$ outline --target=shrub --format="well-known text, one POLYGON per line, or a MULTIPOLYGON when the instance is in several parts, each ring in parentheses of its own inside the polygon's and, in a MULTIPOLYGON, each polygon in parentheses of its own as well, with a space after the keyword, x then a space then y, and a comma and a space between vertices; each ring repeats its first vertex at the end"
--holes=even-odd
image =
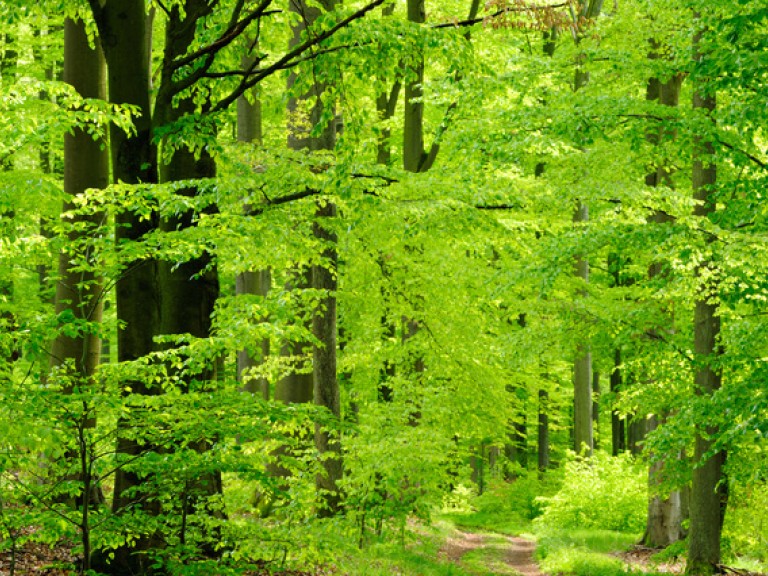
POLYGON ((642 467, 638 466, 629 454, 616 457, 597 452, 592 458, 588 459, 571 454, 565 468, 565 476, 561 489, 553 497, 543 497, 538 499, 545 507, 544 514, 534 521, 541 526, 558 529, 567 528, 590 528, 631 532, 641 532, 645 524, 647 504, 647 479, 642 467))

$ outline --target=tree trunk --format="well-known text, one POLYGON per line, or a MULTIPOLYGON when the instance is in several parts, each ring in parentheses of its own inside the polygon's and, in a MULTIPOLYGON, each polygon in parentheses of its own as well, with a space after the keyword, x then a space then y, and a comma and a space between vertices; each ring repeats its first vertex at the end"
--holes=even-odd
MULTIPOLYGON (((588 345, 580 344, 577 349, 573 372, 574 394, 574 413, 573 417, 574 425, 574 450, 578 453, 583 453, 590 457, 593 453, 592 384, 592 360, 588 345)), ((589 264, 586 258, 578 256, 576 260, 576 275, 586 283, 589 281, 589 264)), ((579 223, 588 221, 589 217, 588 209, 586 205, 580 203, 574 214, 573 221, 579 223)))
MULTIPOLYGON (((612 453, 615 457, 627 449, 625 418, 620 415, 617 410, 612 409, 611 413, 612 427, 612 453)), ((621 357, 621 350, 617 347, 614 352, 614 368, 610 376, 610 390, 615 398, 621 390, 622 386, 621 357)))
POLYGON ((549 429, 549 396, 547 391, 539 388, 538 395, 539 399, 538 414, 538 433, 537 437, 538 455, 538 468, 540 476, 550 467, 550 452, 549 429))
MULTIPOLYGON (((73 322, 84 322, 88 327, 76 337, 58 333, 52 344, 51 367, 61 369, 60 375, 70 379, 63 390, 69 394, 75 386, 84 388, 89 385, 100 360, 101 339, 96 328, 101 321, 103 308, 104 283, 97 270, 98 264, 93 255, 79 252, 74 255, 62 252, 59 256, 55 298, 55 310, 58 318, 67 310, 73 322), (77 259, 86 259, 91 269, 81 267, 77 259)), ((74 198, 90 188, 105 188, 109 182, 109 160, 105 140, 96 140, 82 128, 64 136, 64 191, 71 198, 64 202, 63 211, 75 208, 74 198)), ((84 23, 66 19, 64 25, 64 60, 63 81, 71 85, 82 97, 102 100, 106 99, 106 74, 104 57, 100 47, 92 49, 89 45, 84 23)), ((87 431, 95 426, 95 421, 86 400, 73 433, 77 435, 78 449, 66 455, 75 467, 74 478, 83 484, 80 493, 75 496, 71 504, 81 511, 79 528, 83 550, 83 570, 89 570, 91 559, 91 528, 89 510, 95 505, 104 502, 101 492, 91 476, 90 446, 87 442, 87 431)), ((85 225, 85 232, 75 231, 69 233, 69 240, 74 247, 91 232, 90 227, 103 224, 104 214, 96 214, 75 218, 72 223, 85 225)))
MULTIPOLYGON (((324 293, 313 315, 311 328, 313 334, 321 344, 312 346, 312 374, 292 374, 279 384, 282 400, 296 391, 301 401, 314 401, 316 405, 324 407, 338 420, 340 416, 340 395, 337 373, 337 314, 336 303, 337 273, 336 236, 329 221, 337 216, 334 203, 321 200, 318 204, 313 229, 314 236, 324 243, 323 258, 326 264, 313 266, 307 279, 311 287, 324 293)), ((322 119, 325 109, 322 96, 326 88, 322 83, 315 83, 307 94, 289 99, 289 146, 294 149, 333 150, 336 142, 336 121, 331 121, 317 137, 310 135, 304 126, 315 127, 322 119), (308 119, 301 118, 302 104, 310 105, 308 119)), ((343 470, 340 439, 337 432, 317 423, 315 427, 315 445, 320 455, 323 471, 315 478, 320 502, 317 512, 322 515, 334 515, 340 508, 341 498, 338 486, 343 470)), ((303 0, 291 0, 290 9, 302 16, 293 29, 292 47, 298 43, 301 35, 320 15, 320 9, 310 6, 303 0)), ((338 4, 338 0, 322 0, 322 10, 330 11, 338 4)), ((295 81, 293 72, 289 77, 289 90, 295 81)))
MULTIPOLYGON (((74 319, 98 325, 102 318, 104 288, 102 278, 95 270, 80 270, 67 253, 60 253, 58 260, 58 277, 56 285, 55 308, 57 316, 66 310, 71 310, 74 319)), ((108 185, 109 173, 108 156, 104 141, 95 140, 85 130, 77 129, 64 137, 64 192, 73 198, 90 188, 104 188, 108 185)), ((106 99, 106 81, 104 56, 99 46, 94 50, 90 48, 82 22, 75 22, 68 19, 65 23, 65 57, 63 81, 73 86, 83 98, 106 99)), ((53 366, 60 366, 68 361, 72 362, 73 375, 86 380, 92 376, 99 362, 101 341, 96 331, 87 331, 80 337, 70 337, 59 333, 52 344, 51 362, 53 366)), ((80 218, 74 221, 96 226, 103 223, 104 214, 96 214, 80 218)), ((82 238, 82 233, 72 232, 68 239, 74 244, 82 238)), ((64 211, 75 209, 75 203, 68 199, 63 206, 64 211)), ((98 264, 86 254, 77 254, 89 260, 92 267, 98 264)))
MULTIPOLYGON (((165 335, 185 335, 205 339, 211 336, 212 318, 219 292, 219 278, 211 254, 204 252, 198 256, 182 262, 161 260, 157 263, 160 298, 160 314, 159 333, 165 335)), ((205 0, 186 1, 184 13, 177 6, 171 9, 166 25, 163 63, 155 106, 156 124, 160 126, 168 125, 195 111, 197 107, 192 96, 180 97, 172 91, 174 70, 168 64, 187 53, 194 39, 198 23, 210 13, 211 9, 205 0)), ((190 530, 199 531, 201 551, 208 556, 216 556, 220 536, 218 526, 199 519, 206 516, 217 517, 222 513, 209 507, 208 498, 222 492, 221 471, 215 467, 196 471, 191 477, 180 479, 179 512, 185 520, 180 529, 180 541, 184 543, 190 530)), ((215 161, 207 149, 196 151, 181 147, 160 167, 160 179, 162 183, 214 178, 217 174, 215 161)), ((180 385, 185 390, 195 381, 211 387, 217 379, 218 362, 212 361, 201 366, 196 373, 185 373, 180 385)), ((191 210, 174 216, 162 215, 160 222, 161 231, 169 234, 195 226, 195 215, 191 210)), ((200 437, 190 445, 200 453, 208 450, 218 437, 200 437)), ((181 195, 193 197, 201 192, 193 185, 175 192, 181 195)))
MULTIPOLYGON (((103 5, 97 1, 90 2, 98 29, 100 42, 108 64, 109 102, 136 106, 140 114, 134 120, 135 133, 128 134, 116 127, 109 131, 113 181, 131 184, 157 182, 155 149, 151 139, 150 62, 146 39, 148 31, 144 0, 108 0, 103 5)), ((128 362, 143 357, 153 350, 153 336, 157 333, 160 307, 156 282, 156 262, 150 258, 126 263, 124 271, 116 282, 116 307, 118 320, 124 327, 118 331, 118 362, 128 362)), ((150 562, 144 552, 158 544, 155 535, 147 534, 115 550, 113 560, 108 565, 101 557, 97 570, 115 575, 149 573, 150 562)), ((117 514, 130 507, 138 508, 150 515, 156 515, 159 509, 157 504, 137 493, 128 493, 143 483, 142 478, 120 467, 115 474, 113 509, 117 514)), ((136 241, 156 227, 153 219, 143 219, 132 213, 119 213, 116 217, 116 242, 136 241)), ((122 431, 127 424, 121 420, 118 424, 117 454, 125 458, 135 457, 145 450, 122 431)), ((158 392, 141 381, 124 382, 124 387, 137 394, 152 394, 158 392)))
POLYGON ((595 370, 592 377, 592 416, 594 433, 593 434, 593 442, 595 450, 599 448, 599 401, 601 392, 600 387, 600 373, 595 370))
MULTIPOLYGON (((403 168, 410 172, 420 172, 425 158, 423 117, 424 111, 424 105, 421 99, 423 95, 422 87, 424 80, 424 54, 420 51, 414 58, 410 68, 406 71, 405 90, 405 99, 403 153, 403 168)), ((425 24, 425 0, 407 0, 407 17, 409 22, 416 24, 425 24)))
MULTIPOLYGON (((687 519, 684 514, 682 494, 679 490, 671 492, 667 498, 662 498, 654 493, 654 488, 663 480, 665 461, 657 461, 650 466, 648 479, 650 491, 646 529, 642 541, 644 545, 656 548, 665 547, 685 537, 683 521, 687 519)), ((682 80, 682 75, 675 75, 665 83, 653 78, 648 81, 647 100, 658 99, 659 103, 665 106, 676 107, 679 102, 679 96, 682 80)), ((653 187, 661 185, 672 186, 671 171, 663 164, 646 176, 646 184, 653 187)), ((656 145, 676 138, 676 133, 662 127, 654 133, 650 133, 647 139, 656 145)), ((656 212, 649 220, 658 225, 664 225, 672 219, 662 212, 656 212)), ((649 267, 648 276, 650 280, 663 273, 662 263, 656 262, 649 267)), ((654 416, 648 419, 648 432, 658 427, 659 423, 658 417, 654 416)), ((670 318, 669 325, 673 325, 673 318, 670 318)), ((655 51, 651 57, 655 57, 655 51)))
MULTIPOLYGON (((585 453, 591 457, 594 448, 592 418, 592 361, 589 346, 584 343, 580 343, 577 349, 574 365, 573 375, 574 389, 574 448, 577 453, 585 453)), ((584 20, 593 19, 599 16, 602 6, 602 0, 587 0, 580 3, 579 15, 584 20)), ((583 279, 585 283, 589 281, 589 262, 582 254, 576 257, 576 276, 583 279)), ((578 65, 574 74, 574 91, 576 92, 586 85, 589 79, 589 74, 578 65)), ((577 224, 589 221, 589 211, 587 206, 579 201, 572 220, 577 224)), ((576 35, 577 45, 581 38, 582 32, 578 31, 576 35)))
MULTIPOLYGON (((377 112, 379 120, 384 124, 381 128, 377 141, 377 163, 387 166, 391 164, 392 159, 390 137, 391 139, 391 130, 385 123, 389 121, 395 116, 397 102, 403 82, 399 79, 395 79, 389 92, 383 91, 377 95, 376 104, 377 112)), ((382 16, 388 17, 394 13, 395 3, 386 5, 382 9, 382 16)), ((388 80, 386 77, 380 77, 381 85, 385 85, 388 80)))
MULTIPOLYGON (((262 131, 262 109, 258 88, 253 88, 248 95, 244 94, 237 101, 237 138, 239 142, 261 145, 263 140, 262 131)), ((240 350, 237 355, 237 376, 244 390, 268 400, 270 395, 269 382, 263 378, 255 379, 247 375, 248 370, 257 366, 270 352, 269 339, 265 339, 260 342, 260 355, 256 356, 249 354, 247 350, 240 350)), ((247 271, 237 275, 235 282, 235 294, 252 294, 266 297, 269 291, 271 282, 271 274, 269 270, 247 271)), ((241 67, 245 70, 254 63, 254 56, 247 55, 242 58, 241 67)), ((247 205, 244 209, 247 214, 251 209, 247 205)), ((254 51, 258 48, 255 44, 254 51)))
MULTIPOLYGON (((694 576, 714 574, 721 558, 721 533, 727 502, 727 479, 722 472, 726 457, 723 450, 710 455, 713 446, 712 435, 717 431, 703 422, 702 429, 696 433, 695 443, 693 481, 691 490, 689 547, 686 573, 694 576)), ((716 280, 710 270, 715 264, 711 261, 704 261, 698 266, 697 275, 701 284, 696 298, 694 316, 694 351, 696 355, 695 386, 696 394, 705 398, 712 395, 721 385, 721 373, 717 363, 722 351, 719 341, 720 323, 716 280)), ((714 147, 710 136, 694 135, 693 150, 692 181, 694 199, 698 202, 694 209, 694 215, 702 219, 707 218, 716 210, 716 194, 717 176, 714 147)), ((713 122, 716 108, 716 98, 713 87, 699 77, 693 91, 693 109, 706 116, 713 122)), ((700 31, 694 35, 694 55, 697 63, 703 62, 707 55, 700 53, 700 43, 704 32, 700 31)))

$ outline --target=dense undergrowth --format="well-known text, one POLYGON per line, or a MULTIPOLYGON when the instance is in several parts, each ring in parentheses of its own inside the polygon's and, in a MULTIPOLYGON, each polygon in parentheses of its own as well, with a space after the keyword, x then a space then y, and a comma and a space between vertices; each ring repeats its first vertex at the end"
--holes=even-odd
MULTIPOLYGON (((483 495, 471 495, 465 488, 450 500, 431 536, 425 533, 414 544, 397 549, 385 548, 390 568, 400 566, 402 574, 464 574, 466 568, 472 574, 499 574, 491 569, 493 549, 478 549, 467 554, 458 568, 444 565, 434 553, 451 526, 476 533, 515 535, 521 534, 537 541, 536 559, 544 573, 580 576, 623 576, 631 574, 656 574, 654 566, 676 562, 685 555, 685 542, 680 542, 652 556, 647 566, 631 565, 617 553, 629 549, 640 540, 644 528, 647 503, 647 469, 629 456, 614 458, 598 453, 591 463, 573 456, 561 471, 549 471, 542 479, 532 472, 509 482, 496 479, 483 495), (425 564, 437 563, 429 569, 411 563, 420 556, 425 564)), ((767 509, 768 486, 733 496, 724 533, 724 560, 730 565, 757 572, 768 572, 766 538, 768 534, 767 509)), ((368 552, 378 550, 374 545, 368 552)))
MULTIPOLYGON (((590 461, 571 456, 562 468, 542 475, 531 472, 507 482, 498 472, 482 495, 466 484, 458 485, 429 518, 383 518, 360 533, 360 516, 351 515, 327 519, 293 518, 289 504, 271 511, 272 516, 263 520, 261 534, 249 531, 247 517, 264 511, 253 499, 250 483, 230 478, 226 485, 230 529, 245 541, 254 541, 253 550, 244 545, 237 549, 240 557, 231 556, 214 564, 197 563, 195 568, 178 564, 174 574, 254 574, 248 560, 270 548, 273 554, 257 565, 269 571, 300 570, 304 573, 379 576, 484 576, 514 574, 513 568, 504 564, 504 547, 508 537, 521 535, 537 542, 535 557, 543 573, 579 576, 625 576, 631 574, 654 574, 655 564, 674 563, 685 555, 685 542, 678 543, 652 557, 646 566, 631 565, 617 553, 629 549, 640 540, 644 528, 647 502, 647 468, 627 455, 617 458, 598 453, 590 461), (456 555, 446 553, 447 544, 459 534, 477 536, 483 543, 456 555)), ((757 572, 768 572, 768 487, 759 484, 748 491, 734 491, 724 531, 725 563, 757 572)))

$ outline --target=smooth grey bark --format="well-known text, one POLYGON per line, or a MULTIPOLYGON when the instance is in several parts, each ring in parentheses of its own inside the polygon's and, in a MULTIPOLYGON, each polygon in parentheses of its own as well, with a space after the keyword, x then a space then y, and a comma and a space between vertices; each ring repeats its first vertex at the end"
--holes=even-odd
MULTIPOLYGON (((262 112, 262 105, 257 86, 238 98, 237 103, 237 141, 244 143, 252 143, 256 145, 261 145, 263 141, 262 112)), ((259 344, 260 354, 255 356, 250 354, 247 350, 240 350, 237 355, 237 377, 246 391, 259 396, 265 400, 269 399, 270 393, 269 382, 264 378, 256 379, 247 375, 248 370, 257 366, 270 352, 269 339, 264 339, 259 344)), ((235 280, 235 294, 252 294, 266 297, 270 288, 271 280, 271 272, 267 269, 248 271, 238 274, 235 280)), ((241 69, 247 69, 255 63, 255 55, 247 54, 242 57, 241 64, 241 69)), ((249 41, 248 46, 252 45, 255 52, 257 44, 253 45, 253 41, 249 41)), ((247 205, 244 209, 246 215, 251 209, 247 205)))
MULTIPOLYGON (((99 40, 107 61, 109 101, 115 104, 128 104, 136 107, 139 113, 134 119, 135 133, 127 133, 115 127, 110 132, 110 149, 113 181, 132 184, 157 182, 156 153, 151 138, 152 123, 150 100, 151 77, 147 38, 149 32, 144 0, 89 0, 99 34, 99 40)), ((119 362, 134 361, 154 351, 153 338, 159 326, 160 305, 156 284, 157 266, 152 258, 127 263, 116 284, 116 304, 117 318, 124 326, 117 334, 117 358, 119 362)), ((161 544, 156 534, 147 534, 114 550, 111 563, 102 557, 94 558, 94 568, 109 574, 149 574, 151 563, 145 552, 161 544)), ((130 508, 141 509, 145 514, 156 515, 159 511, 158 503, 131 492, 143 484, 143 479, 135 473, 119 467, 115 474, 113 511, 118 514, 130 508)), ((136 241, 155 228, 156 222, 131 213, 120 213, 115 217, 117 242, 136 241)), ((122 419, 118 424, 117 455, 127 459, 137 456, 147 449, 123 432, 127 425, 122 419)), ((141 380, 124 383, 135 394, 152 394, 157 392, 141 380)))
MULTIPOLYGON (((687 519, 684 512, 684 492, 680 490, 672 491, 665 499, 655 493, 655 488, 663 479, 666 464, 662 459, 653 462, 649 468, 648 482, 651 494, 649 498, 646 527, 642 540, 645 546, 657 548, 665 547, 685 537, 683 521, 687 519)), ((665 106, 674 107, 678 105, 682 79, 680 74, 673 76, 665 82, 653 78, 648 81, 647 99, 651 100, 658 99, 659 103, 665 106)), ((670 168, 661 165, 646 176, 646 184, 653 187, 664 185, 669 187, 673 185, 670 168)), ((651 143, 656 144, 675 139, 677 133, 661 126, 655 133, 649 134, 648 138, 651 143)), ((663 226, 671 221, 671 217, 663 212, 655 212, 650 219, 654 224, 663 226)), ((648 274, 649 280, 663 274, 663 266, 661 262, 653 262, 649 268, 648 274)), ((661 422, 658 416, 648 418, 648 432, 657 428, 661 422)))
MULTIPOLYGON (((64 136, 64 192, 73 198, 92 188, 105 188, 109 182, 109 159, 104 140, 96 140, 83 129, 78 129, 64 136)), ((97 324, 101 321, 104 291, 103 281, 97 270, 79 270, 67 253, 60 253, 58 260, 58 275, 56 284, 55 309, 57 315, 67 310, 71 310, 75 319, 97 324)), ((104 57, 100 47, 94 50, 90 48, 83 24, 67 19, 64 26, 65 54, 63 81, 71 85, 83 98, 106 99, 106 73, 104 57)), ((87 380, 93 375, 100 358, 101 340, 94 329, 77 338, 58 334, 52 343, 51 366, 60 366, 66 362, 72 362, 73 376, 87 380)), ((103 224, 105 215, 99 213, 84 217, 77 217, 74 222, 97 226, 103 224)), ((69 238, 74 244, 82 238, 82 233, 71 232, 69 238)), ((68 199, 63 206, 63 212, 75 208, 75 203, 68 199)), ((94 268, 98 263, 88 254, 81 254, 94 268)))
MULTIPOLYGON (((320 97, 324 89, 322 85, 313 85, 309 92, 299 97, 291 96, 287 103, 288 119, 288 146, 296 151, 304 149, 312 151, 333 149, 335 145, 335 123, 331 122, 318 137, 311 137, 310 130, 320 122, 324 108, 320 97)), ((314 401, 314 373, 305 371, 299 372, 292 372, 277 382, 275 388, 275 399, 287 403, 306 403, 314 401)), ((290 47, 298 46, 302 34, 316 19, 320 13, 317 8, 311 8, 302 0, 290 0, 290 10, 300 16, 298 23, 294 26, 290 47)), ((302 289, 311 287, 312 270, 296 270, 291 288, 302 289)), ((302 357, 309 356, 312 351, 310 345, 305 343, 296 343, 289 347, 284 347, 282 353, 302 357)), ((288 78, 288 89, 291 90, 296 80, 296 73, 292 71, 288 78)), ((326 9, 332 4, 325 4, 326 9)))
MULTIPOLYGON (((578 344, 573 370, 574 398, 573 409, 574 407, 573 424, 574 450, 581 454, 592 455, 594 446, 593 436, 592 395, 592 360, 588 345, 584 344, 578 344)), ((584 256, 577 256, 575 266, 577 277, 588 283, 589 279, 589 262, 584 256)), ((573 216, 574 223, 578 224, 589 220, 588 207, 584 204, 580 203, 573 216)))
MULTIPOLYGON (((717 573, 721 558, 721 534, 727 502, 728 481, 723 472, 726 456, 723 450, 712 453, 714 428, 704 422, 699 424, 695 440, 693 479, 691 491, 689 544, 686 573, 695 576, 717 573)), ((711 261, 703 261, 696 270, 701 284, 696 298, 694 314, 695 393, 705 399, 721 387, 721 370, 717 365, 722 349, 719 340, 721 330, 716 282, 710 271, 716 264, 711 261)), ((693 214, 700 218, 709 218, 716 210, 717 172, 714 147, 711 137, 696 133, 693 140, 692 186, 696 204, 693 214)), ((714 89, 705 79, 697 75, 694 80, 692 104, 695 112, 709 118, 713 124, 717 104, 714 89)), ((694 37, 694 59, 698 65, 705 62, 707 57, 699 48, 705 31, 698 31, 694 37)), ((710 237, 708 243, 714 242, 710 237)))
MULTIPOLYGON (((403 168, 410 172, 420 172, 426 155, 424 148, 424 105, 422 100, 423 92, 422 87, 424 80, 424 53, 420 51, 414 57, 406 73, 405 88, 403 144, 403 168)), ((407 0, 407 20, 414 24, 424 24, 426 20, 424 0, 407 0)))
MULTIPOLYGON (((592 456, 594 445, 592 418, 592 362, 591 353, 587 344, 579 343, 574 361, 573 377, 574 387, 574 448, 577 453, 585 453, 592 456)), ((583 20, 598 18, 602 8, 602 0, 590 0, 585 2, 581 2, 579 8, 579 17, 583 20)), ((585 256, 579 255, 576 259, 576 276, 582 279, 585 283, 589 281, 589 262, 585 256)), ((589 221, 589 211, 587 206, 579 200, 573 215, 573 220, 576 225, 589 221)), ((576 92, 585 86, 589 80, 589 76, 579 63, 574 74, 574 91, 576 92)), ((578 30, 575 37, 578 45, 582 37, 582 31, 578 30)), ((582 23, 576 23, 577 29, 582 23)))
MULTIPOLYGON (((335 204, 321 200, 317 205, 313 227, 313 235, 324 244, 323 255, 324 264, 313 265, 304 278, 304 283, 324 293, 312 315, 311 328, 313 335, 321 344, 312 346, 312 374, 291 374, 277 384, 276 398, 289 402, 292 395, 298 401, 310 401, 327 409, 336 420, 340 419, 340 394, 337 371, 337 319, 336 296, 338 267, 337 256, 337 239, 333 229, 333 221, 337 216, 335 204)), ((321 122, 325 107, 321 97, 328 87, 316 81, 308 92, 300 97, 291 97, 288 102, 289 122, 288 145, 295 150, 307 149, 311 151, 333 150, 336 142, 336 121, 331 121, 316 137, 308 132, 321 122)), ((316 423, 314 437, 315 445, 320 455, 322 470, 315 479, 319 498, 318 514, 326 516, 337 513, 341 505, 341 494, 338 485, 343 473, 340 438, 334 428, 316 423)), ((301 16, 298 24, 294 26, 291 47, 299 44, 301 36, 322 13, 303 0, 291 0, 290 9, 301 16)), ((338 0, 322 0, 322 10, 331 11, 338 4, 338 0)), ((287 83, 290 90, 297 76, 292 72, 287 83)), ((299 353, 309 352, 309 346, 298 349, 299 353)))

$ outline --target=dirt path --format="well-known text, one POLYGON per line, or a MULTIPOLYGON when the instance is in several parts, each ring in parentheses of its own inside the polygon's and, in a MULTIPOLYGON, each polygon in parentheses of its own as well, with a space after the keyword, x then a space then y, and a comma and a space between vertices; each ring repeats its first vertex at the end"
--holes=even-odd
POLYGON ((535 542, 519 537, 507 537, 508 547, 506 551, 505 559, 506 563, 522 576, 543 576, 533 558, 533 554, 535 549, 535 542))
POLYGON ((480 534, 468 532, 458 531, 448 539, 440 551, 441 556, 453 563, 460 563, 471 569, 464 556, 474 551, 479 551, 480 556, 473 559, 473 565, 479 564, 496 574, 500 576, 545 576, 539 569, 533 558, 535 543, 524 538, 491 534, 480 534))

